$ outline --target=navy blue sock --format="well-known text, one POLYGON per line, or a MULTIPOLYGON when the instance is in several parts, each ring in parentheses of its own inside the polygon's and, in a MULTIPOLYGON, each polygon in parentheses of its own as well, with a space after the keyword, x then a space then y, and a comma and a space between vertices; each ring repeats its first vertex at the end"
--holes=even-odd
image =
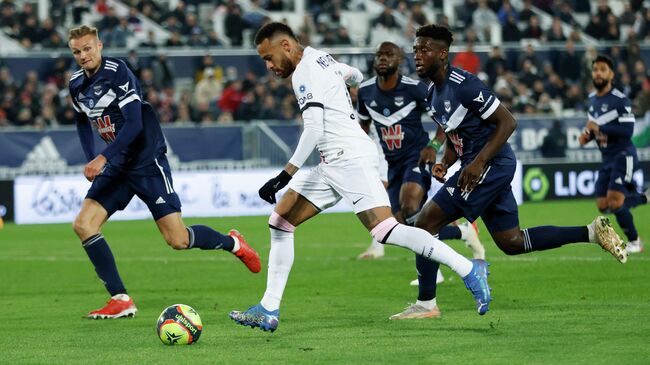
POLYGON ((638 238, 638 234, 636 228, 634 224, 633 217, 628 207, 624 205, 620 208, 614 211, 615 216, 618 223, 621 228, 627 237, 629 241, 633 241, 638 238))
POLYGON ((117 269, 114 257, 107 243, 102 234, 96 234, 83 241, 82 245, 94 267, 97 274, 104 284, 111 296, 118 294, 126 294, 127 292, 123 284, 117 269))
POLYGON ((586 226, 567 227, 547 226, 540 226, 523 230, 524 240, 524 252, 539 251, 556 248, 568 243, 589 242, 588 229, 586 226))
POLYGON ((454 225, 448 225, 443 227, 439 230, 438 237, 442 241, 450 239, 461 239, 462 236, 459 227, 454 225))
POLYGON ((633 193, 625 197, 625 203, 624 201, 625 206, 629 209, 635 208, 636 207, 640 205, 647 204, 647 197, 643 194, 635 193, 633 193))
POLYGON ((434 299, 436 297, 436 293, 437 283, 436 285, 437 274, 439 267, 439 263, 434 261, 428 260, 420 255, 416 255, 416 267, 418 272, 419 290, 418 297, 417 299, 421 301, 426 301, 434 299))
POLYGON ((230 236, 224 235, 205 225, 194 225, 187 228, 190 241, 188 249, 194 248, 198 248, 205 250, 223 249, 228 251, 232 251, 234 247, 234 239, 230 236))

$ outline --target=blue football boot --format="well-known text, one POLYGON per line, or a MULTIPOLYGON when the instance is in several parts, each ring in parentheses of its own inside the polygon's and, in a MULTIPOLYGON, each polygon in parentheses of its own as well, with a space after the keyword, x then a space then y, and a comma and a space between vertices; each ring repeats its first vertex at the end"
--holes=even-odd
POLYGON ((279 310, 269 311, 264 308, 260 303, 251 307, 247 310, 242 312, 240 311, 232 311, 229 313, 229 317, 240 325, 249 326, 252 328, 259 327, 261 330, 274 332, 277 328, 279 324, 279 310))
POLYGON ((484 315, 489 309, 489 304, 492 299, 490 293, 490 288, 488 284, 487 277, 489 275, 488 266, 489 265, 486 261, 479 259, 472 260, 473 266, 472 270, 467 276, 463 278, 466 288, 470 290, 476 302, 477 311, 480 315, 484 315))

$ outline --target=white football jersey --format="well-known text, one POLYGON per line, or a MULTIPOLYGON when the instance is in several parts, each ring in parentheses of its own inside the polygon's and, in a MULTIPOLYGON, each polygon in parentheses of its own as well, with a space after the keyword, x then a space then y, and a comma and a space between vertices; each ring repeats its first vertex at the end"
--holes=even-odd
POLYGON ((326 163, 360 157, 377 155, 377 151, 372 141, 359 125, 346 85, 344 75, 348 75, 350 66, 337 62, 332 56, 325 52, 306 46, 301 60, 296 67, 292 76, 292 84, 301 112, 310 107, 321 107, 324 111, 323 129, 324 133, 317 143, 317 147, 326 163))

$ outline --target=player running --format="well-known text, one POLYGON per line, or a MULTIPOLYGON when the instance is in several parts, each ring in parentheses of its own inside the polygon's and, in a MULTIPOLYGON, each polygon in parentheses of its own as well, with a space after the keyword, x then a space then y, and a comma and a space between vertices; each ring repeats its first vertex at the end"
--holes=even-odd
MULTIPOLYGON (((430 142, 428 133, 424 129, 421 119, 423 114, 428 108, 427 96, 428 90, 424 83, 401 74, 398 70, 404 58, 402 50, 392 42, 383 42, 377 48, 374 61, 376 76, 362 83, 359 88, 357 96, 357 112, 362 128, 368 132, 372 131, 379 136, 383 154, 388 164, 387 189, 393 214, 400 223, 413 225, 421 208, 427 200, 427 194, 431 186, 431 176, 426 170, 425 165, 436 162, 436 152, 445 139, 444 130, 439 126, 435 140, 430 142)), ((440 316, 435 297, 435 283, 424 282, 419 274, 414 284, 419 285, 421 294, 409 310, 391 317, 391 319, 406 319, 436 317, 440 316)), ((472 250, 475 258, 485 259, 485 249, 481 244, 474 226, 468 223, 460 225, 449 225, 442 228, 438 235, 439 240, 464 239, 472 250)), ((384 246, 374 239, 370 247, 358 257, 365 260, 384 256, 384 246)), ((439 270, 432 279, 439 283, 443 280, 442 274, 439 270)), ((425 259, 416 254, 416 261, 425 259)))
POLYGON ((178 250, 196 248, 207 250, 223 249, 232 252, 254 273, 260 272, 261 266, 259 256, 247 243, 238 231, 232 230, 226 236, 204 225, 185 226, 181 217, 181 203, 174 189, 169 165, 165 155, 166 145, 158 119, 151 105, 142 100, 140 85, 134 75, 121 60, 102 56, 103 43, 99 40, 96 27, 80 26, 69 31, 69 46, 80 69, 72 75, 69 87, 76 115, 77 127, 83 150, 89 162, 84 169, 84 176, 92 182, 73 227, 97 273, 112 297, 105 307, 90 312, 86 317, 94 319, 117 318, 135 315, 137 309, 127 292, 118 272, 113 255, 101 231, 102 226, 112 214, 125 208, 135 194, 147 205, 163 237, 171 247, 178 250), (107 145, 100 154, 96 154, 93 137, 93 125, 107 145))
POLYGON ((304 121, 304 129, 295 152, 288 163, 278 176, 271 179, 259 190, 260 196, 269 203, 276 203, 276 193, 291 182, 288 190, 279 201, 269 219, 271 243, 266 291, 260 303, 244 311, 232 311, 229 316, 239 324, 274 331, 279 323, 279 306, 294 259, 294 231, 297 226, 343 199, 349 202, 361 222, 379 242, 400 246, 447 265, 463 279, 474 296, 480 315, 485 313, 491 300, 487 281, 487 263, 482 260, 470 261, 425 231, 398 223, 391 213, 389 198, 376 170, 377 152, 371 140, 361 128, 351 128, 351 124, 356 124, 355 115, 345 84, 357 84, 363 80, 359 70, 338 62, 325 52, 300 45, 291 29, 285 24, 273 22, 265 25, 257 33, 255 39, 257 50, 269 69, 282 78, 292 77, 292 84, 304 121), (321 154, 321 163, 299 178, 291 179, 316 146, 321 154))
MULTIPOLYGON (((388 163, 387 187, 393 213, 398 221, 412 226, 420 209, 425 202, 431 185, 431 177, 421 166, 435 162, 437 150, 444 141, 444 131, 439 127, 436 138, 431 143, 421 121, 421 116, 427 109, 427 88, 425 84, 401 74, 398 70, 404 58, 402 50, 392 42, 383 42, 377 48, 374 61, 376 76, 362 83, 359 88, 357 99, 357 112, 363 129, 371 135, 381 136, 380 143, 384 157, 388 163)), ((473 226, 466 224, 458 226, 447 226, 442 228, 439 234, 439 240, 456 239, 464 239, 472 250, 475 258, 485 259, 485 251, 473 226)), ((375 241, 359 256, 360 259, 372 259, 384 256, 384 246, 375 241)))
MULTIPOLYGON (((510 186, 516 167, 515 155, 507 141, 516 127, 516 121, 509 111, 502 105, 494 93, 473 74, 450 65, 447 54, 454 37, 447 28, 434 25, 425 25, 417 30, 413 49, 417 74, 423 79, 433 81, 429 87, 430 113, 434 120, 444 127, 447 138, 446 147, 441 162, 435 165, 432 172, 436 179, 443 180, 449 166, 460 159, 461 169, 446 181, 443 186, 422 209, 415 224, 435 235, 443 226, 462 217, 472 222, 481 217, 497 246, 508 255, 514 255, 556 248, 568 243, 581 242, 596 242, 623 264, 628 257, 622 242, 605 217, 598 217, 588 226, 565 227, 543 226, 520 230, 517 205, 510 186)), ((417 268, 422 276, 435 274, 438 263, 420 261, 417 268)))
POLYGON ((592 63, 592 81, 596 90, 589 95, 589 104, 588 121, 584 132, 579 139, 581 146, 595 138, 601 152, 602 158, 602 163, 595 186, 597 208, 603 213, 608 212, 614 213, 619 224, 629 241, 626 248, 628 253, 638 253, 643 251, 643 245, 636 229, 630 209, 642 204, 646 204, 650 195, 650 188, 643 195, 637 192, 635 183, 632 179, 633 172, 638 166, 638 159, 636 149, 631 140, 634 128, 635 118, 631 110, 631 102, 622 92, 612 86, 612 81, 615 77, 613 62, 610 58, 604 55, 598 55, 592 63))

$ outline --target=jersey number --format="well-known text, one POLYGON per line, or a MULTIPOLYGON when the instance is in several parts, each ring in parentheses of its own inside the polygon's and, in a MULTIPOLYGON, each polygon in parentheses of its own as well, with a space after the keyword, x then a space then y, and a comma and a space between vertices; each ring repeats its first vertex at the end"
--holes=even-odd
POLYGON ((98 117, 96 121, 97 125, 97 129, 102 139, 108 142, 113 142, 115 139, 115 125, 111 123, 110 115, 107 115, 103 117, 98 117))
POLYGON ((402 131, 402 126, 398 124, 397 125, 386 127, 382 127, 380 128, 382 139, 386 144, 387 148, 391 151, 395 149, 401 149, 402 145, 402 141, 404 138, 404 134, 402 131))

